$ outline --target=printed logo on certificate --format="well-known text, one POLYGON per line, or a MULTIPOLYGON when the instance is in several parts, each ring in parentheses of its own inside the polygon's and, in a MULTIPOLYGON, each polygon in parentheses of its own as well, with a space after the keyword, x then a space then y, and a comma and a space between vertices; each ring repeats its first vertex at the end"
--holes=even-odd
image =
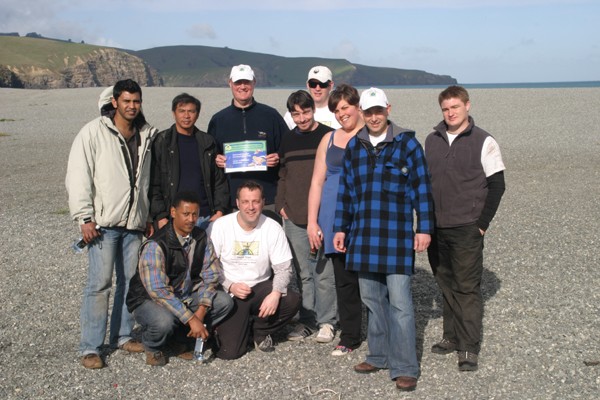
POLYGON ((226 158, 225 173, 255 171, 267 171, 267 162, 266 158, 267 154, 266 145, 266 141, 262 140, 257 140, 255 141, 245 141, 224 143, 223 147, 226 158))

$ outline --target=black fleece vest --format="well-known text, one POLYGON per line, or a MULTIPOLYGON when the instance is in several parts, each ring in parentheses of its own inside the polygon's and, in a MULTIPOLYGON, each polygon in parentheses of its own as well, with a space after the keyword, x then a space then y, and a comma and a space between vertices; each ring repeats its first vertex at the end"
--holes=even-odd
POLYGON ((430 172, 436 219, 436 228, 446 228, 462 226, 476 223, 482 212, 487 194, 487 182, 481 161, 482 148, 485 140, 490 135, 481 129, 474 126, 459 135, 450 146, 444 132, 436 131, 427 138, 425 149, 427 163, 430 172))
MULTIPOLYGON (((165 272, 169 280, 168 285, 174 287, 178 287, 186 277, 187 261, 182 247, 170 222, 157 232, 140 247, 140 254, 145 246, 151 241, 156 242, 162 250, 165 257, 165 272)), ((207 242, 207 237, 205 231, 195 226, 191 234, 195 241, 196 239, 190 276, 192 281, 192 286, 196 285, 201 279, 200 273, 202 269, 204 260, 204 255, 207 242)), ((142 283, 138 269, 135 275, 131 279, 126 300, 128 311, 131 312, 150 297, 142 283)))

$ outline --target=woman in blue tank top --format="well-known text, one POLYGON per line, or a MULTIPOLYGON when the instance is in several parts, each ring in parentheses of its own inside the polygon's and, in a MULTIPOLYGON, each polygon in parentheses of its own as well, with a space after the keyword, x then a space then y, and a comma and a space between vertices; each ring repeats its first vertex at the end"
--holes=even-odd
POLYGON ((308 202, 308 220, 307 231, 311 247, 317 249, 323 247, 323 254, 332 261, 335 276, 337 300, 339 315, 339 322, 341 330, 340 341, 331 355, 338 356, 347 354, 360 346, 361 340, 362 307, 358 283, 357 273, 345 270, 345 254, 336 252, 333 246, 333 226, 335 218, 337 196, 340 176, 343 168, 343 161, 346 145, 364 125, 359 108, 359 95, 357 90, 350 85, 342 84, 331 92, 328 103, 329 107, 342 127, 324 136, 320 143, 316 155, 308 202))

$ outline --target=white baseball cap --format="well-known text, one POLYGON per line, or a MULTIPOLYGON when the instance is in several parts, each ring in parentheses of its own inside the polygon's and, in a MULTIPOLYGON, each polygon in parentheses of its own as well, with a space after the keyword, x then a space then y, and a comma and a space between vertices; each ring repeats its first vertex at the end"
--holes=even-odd
POLYGON ((249 65, 239 64, 241 65, 234 66, 231 71, 230 76, 231 81, 234 82, 241 80, 246 80, 251 81, 255 80, 254 72, 249 65))
POLYGON ((325 83, 328 81, 332 81, 332 73, 330 69, 328 67, 324 66, 315 66, 310 69, 310 70, 308 74, 307 82, 311 80, 312 79, 318 80, 320 82, 325 83))
POLYGON ((366 110, 372 107, 376 107, 377 106, 386 108, 389 105, 388 100, 383 90, 376 88, 372 87, 364 91, 363 91, 360 97, 360 107, 362 110, 366 110))

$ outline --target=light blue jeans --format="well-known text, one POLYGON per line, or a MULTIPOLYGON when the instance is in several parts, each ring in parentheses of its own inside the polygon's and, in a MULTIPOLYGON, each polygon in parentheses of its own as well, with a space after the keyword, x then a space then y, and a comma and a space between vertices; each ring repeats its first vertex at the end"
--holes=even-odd
POLYGON ((401 376, 418 377, 419 369, 416 352, 416 331, 411 289, 411 276, 399 274, 365 273, 359 271, 359 282, 361 298, 368 310, 368 331, 367 335, 369 352, 366 358, 366 362, 379 368, 387 368, 392 379, 401 376))
POLYGON ((88 254, 89 262, 87 282, 84 292, 80 318, 81 324, 81 332, 80 351, 81 355, 93 353, 99 354, 106 335, 109 306, 109 299, 112 286, 113 269, 116 277, 116 287, 110 323, 110 329, 109 344, 114 347, 122 345, 131 339, 131 331, 134 325, 133 317, 127 310, 125 299, 128 291, 130 278, 135 274, 138 261, 138 250, 142 241, 142 232, 129 230, 122 228, 100 228, 101 236, 88 246, 88 254))
POLYGON ((324 257, 320 253, 317 260, 310 260, 310 246, 306 229, 306 225, 297 225, 288 219, 284 219, 284 230, 292 248, 296 270, 300 278, 300 285, 302 297, 302 304, 299 315, 299 322, 313 329, 325 323, 336 325, 337 303, 333 265, 329 259, 324 257))
MULTIPOLYGON (((177 317, 165 307, 151 300, 146 300, 133 311, 136 321, 142 326, 142 341, 146 350, 152 352, 161 351, 171 336, 174 336, 177 341, 184 342, 187 340, 186 336, 189 331, 189 327, 184 326, 177 317)), ((225 318, 234 307, 233 299, 226 293, 222 290, 218 290, 212 301, 212 306, 208 311, 204 320, 207 329, 211 334, 213 327, 225 318)), ((192 294, 191 302, 187 307, 194 312, 198 309, 199 305, 197 292, 192 294)))

